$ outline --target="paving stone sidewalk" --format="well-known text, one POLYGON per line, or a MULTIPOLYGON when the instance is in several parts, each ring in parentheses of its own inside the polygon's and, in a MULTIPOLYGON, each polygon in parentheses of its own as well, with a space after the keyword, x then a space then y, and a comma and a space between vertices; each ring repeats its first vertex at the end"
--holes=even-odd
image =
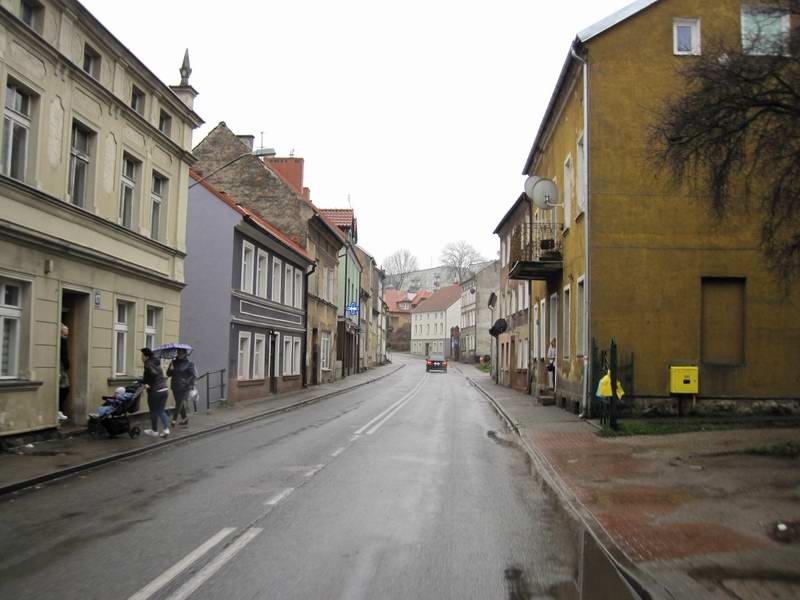
MULTIPOLYGON (((381 379, 402 368, 403 364, 387 364, 331 383, 306 388, 300 391, 256 400, 238 402, 232 405, 214 405, 209 412, 202 411, 191 415, 188 427, 177 426, 166 440, 142 435, 132 440, 127 434, 111 439, 103 437, 95 438, 88 435, 83 427, 72 427, 69 437, 39 442, 15 448, 11 451, 0 453, 0 494, 31 485, 39 485, 46 481, 108 461, 120 459, 167 444, 253 420, 302 405, 322 400, 381 379)), ((149 425, 146 414, 138 414, 131 419, 143 429, 149 425)))
POLYGON ((606 543, 612 555, 644 577, 643 585, 657 597, 690 598, 800 598, 800 541, 784 544, 772 537, 776 523, 800 522, 800 459, 745 455, 740 451, 788 441, 800 443, 800 429, 761 429, 703 432, 668 435, 601 438, 595 426, 555 406, 539 406, 532 397, 495 384, 490 376, 470 367, 461 367, 464 373, 490 397, 514 424, 524 444, 553 474, 552 480, 583 514, 598 537, 606 543))

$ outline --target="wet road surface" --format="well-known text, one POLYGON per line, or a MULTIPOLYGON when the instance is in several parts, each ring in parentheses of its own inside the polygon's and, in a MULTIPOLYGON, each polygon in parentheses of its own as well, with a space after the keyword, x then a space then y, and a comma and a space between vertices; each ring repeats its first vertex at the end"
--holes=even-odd
POLYGON ((575 574, 575 541, 570 528, 531 471, 526 455, 514 444, 490 406, 456 369, 427 375, 422 361, 400 357, 409 366, 379 383, 301 409, 51 483, 38 490, 0 499, 0 598, 245 599, 266 598, 526 598, 565 597, 575 574))

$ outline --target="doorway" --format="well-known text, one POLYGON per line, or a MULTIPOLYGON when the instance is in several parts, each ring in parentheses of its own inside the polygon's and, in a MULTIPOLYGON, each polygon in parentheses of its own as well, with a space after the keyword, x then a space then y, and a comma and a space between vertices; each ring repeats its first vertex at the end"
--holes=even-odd
POLYGON ((312 332, 312 376, 311 380, 312 385, 317 385, 319 378, 319 358, 318 335, 318 329, 314 328, 312 332))
POLYGON ((276 354, 277 348, 276 343, 277 335, 275 332, 271 332, 269 336, 270 341, 269 344, 269 365, 268 365, 270 381, 269 386, 269 391, 274 394, 277 393, 276 359, 276 354))
POLYGON ((89 413, 99 401, 89 397, 89 375, 90 294, 69 290, 63 290, 61 301, 61 322, 68 327, 69 333, 65 342, 61 341, 60 326, 58 347, 59 365, 68 375, 62 382, 69 384, 65 389, 59 384, 59 401, 61 393, 65 394, 63 411, 73 423, 85 421, 89 413))

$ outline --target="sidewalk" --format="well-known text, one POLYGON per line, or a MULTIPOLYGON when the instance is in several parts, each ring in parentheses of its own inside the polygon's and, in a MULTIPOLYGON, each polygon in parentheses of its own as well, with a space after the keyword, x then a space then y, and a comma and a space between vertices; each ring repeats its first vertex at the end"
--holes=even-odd
MULTIPOLYGON (((216 405, 209 413, 199 412, 191 415, 189 427, 176 427, 169 438, 163 439, 144 436, 132 439, 126 434, 112 439, 91 437, 85 434, 37 443, 17 448, 13 452, 0 453, 0 495, 35 485, 110 462, 143 453, 166 445, 249 422, 338 395, 384 378, 403 368, 404 364, 389 364, 360 373, 332 383, 306 388, 300 391, 259 400, 245 401, 226 406, 216 405)), ((137 415, 131 419, 143 428, 148 415, 137 415)))
POLYGON ((488 375, 466 366, 464 372, 505 414, 551 487, 565 500, 623 568, 657 598, 800 598, 800 539, 787 544, 774 539, 775 523, 800 523, 800 463, 799 459, 741 454, 742 450, 792 441, 800 444, 800 432, 796 429, 756 429, 610 438, 600 438, 595 427, 558 407, 537 405, 532 397, 495 384, 488 375))

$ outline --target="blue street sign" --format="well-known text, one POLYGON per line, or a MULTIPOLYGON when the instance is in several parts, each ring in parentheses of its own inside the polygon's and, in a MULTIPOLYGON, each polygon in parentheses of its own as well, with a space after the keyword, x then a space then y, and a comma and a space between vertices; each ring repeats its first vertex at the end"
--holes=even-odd
POLYGON ((349 304, 348 304, 346 308, 347 313, 352 316, 354 316, 358 315, 359 311, 359 307, 358 303, 354 302, 353 302, 349 304))

